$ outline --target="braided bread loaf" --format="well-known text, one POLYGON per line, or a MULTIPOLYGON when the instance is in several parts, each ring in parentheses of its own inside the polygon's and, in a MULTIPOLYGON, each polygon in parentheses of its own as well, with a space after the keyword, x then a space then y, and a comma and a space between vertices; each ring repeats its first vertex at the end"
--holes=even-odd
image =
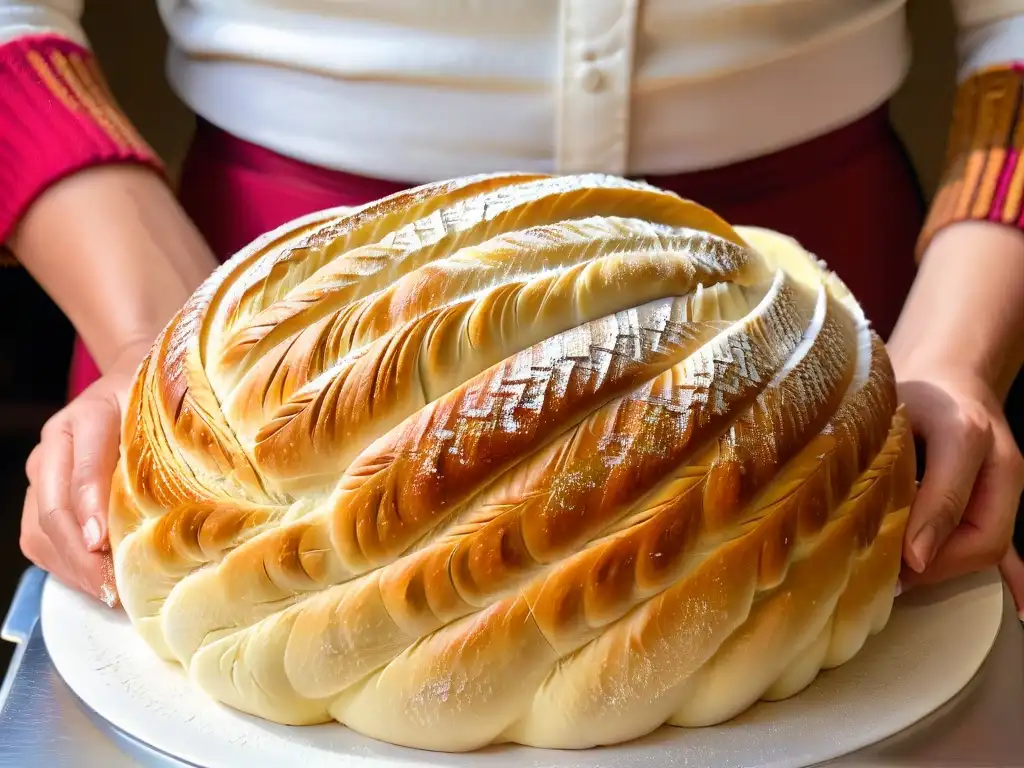
POLYGON ((136 629, 159 654, 184 666, 200 689, 227 705, 284 724, 336 721, 377 739, 422 748, 460 752, 506 741, 545 747, 580 748, 629 740, 667 723, 690 726, 724 722, 759 700, 788 697, 854 654, 888 619, 914 480, 913 446, 883 345, 844 286, 796 243, 774 232, 732 228, 699 205, 641 184, 600 176, 557 178, 505 174, 428 185, 361 208, 317 214, 267 235, 219 269, 170 323, 141 367, 131 397, 110 513, 118 590, 136 629))

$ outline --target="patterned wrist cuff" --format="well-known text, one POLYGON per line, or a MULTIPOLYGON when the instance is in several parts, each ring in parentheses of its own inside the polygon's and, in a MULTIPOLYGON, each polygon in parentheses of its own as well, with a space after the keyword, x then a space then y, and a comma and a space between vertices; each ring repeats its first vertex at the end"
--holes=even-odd
POLYGON ((163 169, 155 154, 136 133, 117 106, 90 52, 79 45, 61 37, 49 35, 17 39, 0 47, 0 87, 4 94, 0 111, 0 243, 5 242, 16 223, 39 194, 52 184, 75 171, 95 165, 119 162, 144 164, 162 173, 163 169))
POLYGON ((979 71, 960 86, 957 94, 942 178, 918 244, 917 255, 919 259, 936 232, 951 224, 960 221, 988 221, 1024 228, 1022 201, 1024 197, 1024 163, 1020 157, 1024 148, 1024 112, 1022 108, 1022 91, 1024 87, 1024 62, 979 71))

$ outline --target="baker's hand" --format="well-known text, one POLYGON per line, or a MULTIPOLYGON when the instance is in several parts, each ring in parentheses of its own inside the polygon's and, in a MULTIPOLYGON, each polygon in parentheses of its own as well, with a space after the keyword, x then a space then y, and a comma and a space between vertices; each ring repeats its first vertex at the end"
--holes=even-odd
POLYGON ((107 514, 111 482, 119 455, 121 417, 134 373, 148 348, 133 347, 122 352, 105 374, 49 420, 43 428, 40 441, 30 454, 26 467, 29 483, 23 509, 20 545, 26 557, 64 583, 97 597, 113 607, 117 600, 107 539, 107 514))
POLYGON ((910 585, 943 580, 1000 564, 1008 551, 1024 484, 1024 462, 1004 415, 1002 404, 987 383, 965 371, 935 369, 905 371, 898 388, 915 432, 924 447, 924 475, 909 518, 905 539, 903 585, 910 585))
POLYGON ((6 244, 64 314, 89 346, 90 354, 106 375, 50 420, 27 465, 30 486, 24 507, 21 543, 27 556, 72 586, 114 600, 106 528, 110 481, 117 462, 121 414, 132 377, 154 338, 216 267, 217 260, 176 199, 172 187, 158 174, 138 164, 99 164, 63 177, 38 196, 18 221, 6 244))
POLYGON ((1024 462, 1005 418, 1004 403, 1014 379, 1024 364, 1024 231, 986 221, 967 221, 946 225, 925 244, 915 282, 887 346, 899 388, 915 433, 923 445, 924 473, 910 516, 904 544, 904 568, 901 577, 907 586, 946 579, 1001 563, 1012 566, 1015 559, 1008 556, 1014 523, 1024 484, 1024 462))

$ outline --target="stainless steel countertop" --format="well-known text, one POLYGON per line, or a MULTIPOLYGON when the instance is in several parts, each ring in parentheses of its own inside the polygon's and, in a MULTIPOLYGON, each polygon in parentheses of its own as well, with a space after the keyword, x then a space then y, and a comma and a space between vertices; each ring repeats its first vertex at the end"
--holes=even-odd
MULTIPOLYGON (((73 695, 54 670, 42 638, 39 613, 44 573, 34 568, 25 573, 0 635, 18 646, 0 691, 0 766, 14 768, 121 768, 183 765, 177 761, 152 751, 97 718, 73 695)), ((1003 623, 994 648, 978 674, 956 698, 924 721, 892 738, 861 751, 832 762, 830 766, 877 768, 896 766, 970 766, 974 768, 1024 768, 1024 632, 1008 593, 1005 594, 1003 623)))

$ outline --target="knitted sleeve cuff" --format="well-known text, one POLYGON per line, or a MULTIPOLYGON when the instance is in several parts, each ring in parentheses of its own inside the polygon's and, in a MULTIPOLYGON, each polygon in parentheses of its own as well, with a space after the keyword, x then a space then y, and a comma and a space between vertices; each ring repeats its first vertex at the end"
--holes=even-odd
POLYGON ((963 82, 957 93, 942 176, 917 247, 918 260, 937 232, 949 225, 961 221, 990 221, 1024 229, 1024 163, 1020 160, 1024 145, 1024 113, 1021 108, 1024 89, 1024 62, 981 70, 963 82))
POLYGON ((136 133, 118 107, 90 51, 74 42, 55 35, 18 38, 0 47, 0 90, 4 95, 0 102, 0 243, 5 242, 15 225, 34 200, 53 183, 78 170, 105 163, 134 163, 148 166, 162 173, 163 167, 155 154, 136 133))

